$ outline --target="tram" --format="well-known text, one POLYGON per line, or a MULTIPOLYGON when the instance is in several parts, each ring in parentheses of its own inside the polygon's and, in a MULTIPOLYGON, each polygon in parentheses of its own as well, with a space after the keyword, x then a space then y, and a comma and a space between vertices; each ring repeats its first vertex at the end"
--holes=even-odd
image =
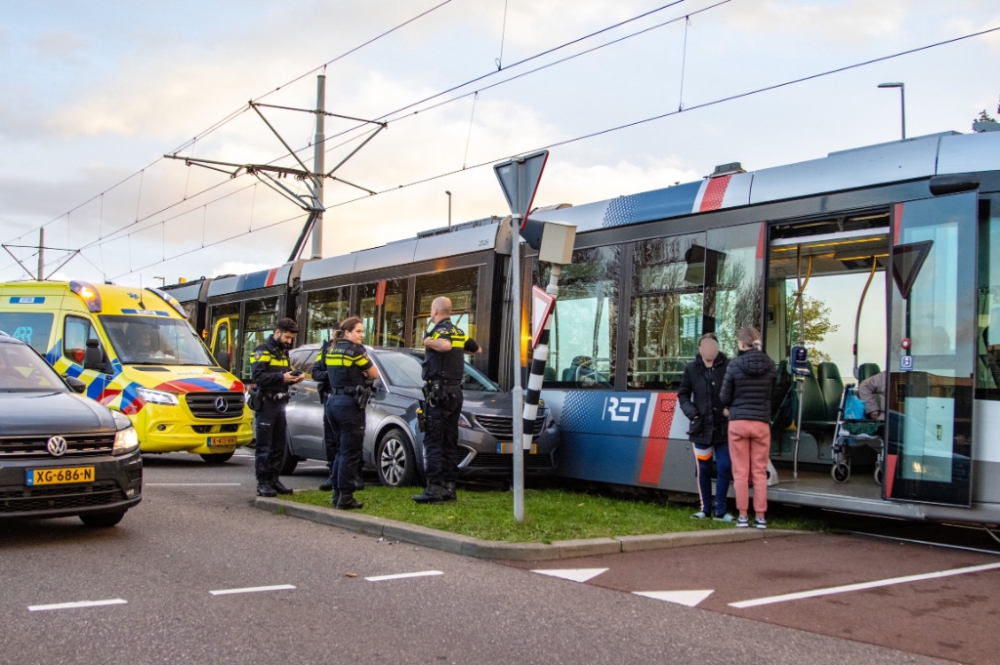
MULTIPOLYGON (((676 389, 703 333, 715 332, 726 355, 736 356, 736 330, 754 324, 764 335, 765 349, 779 366, 768 490, 771 501, 900 518, 1000 524, 1000 391, 1000 132, 965 134, 949 132, 831 153, 822 159, 748 172, 736 163, 721 166, 700 181, 578 206, 559 205, 534 211, 531 218, 577 225, 573 263, 562 271, 542 396, 560 423, 559 474, 569 478, 678 492, 697 492, 686 417, 677 406, 676 389), (844 459, 835 451, 846 388, 886 370, 888 416, 875 445, 851 451, 849 476, 829 472, 844 459), (797 407, 791 420, 779 417, 792 393, 797 407), (809 351, 808 362, 795 363, 792 351, 802 345, 809 351)), ((498 218, 489 218, 371 249, 278 269, 272 284, 284 287, 275 306, 298 314, 304 342, 321 341, 339 318, 357 314, 365 320, 367 344, 419 345, 432 298, 450 295, 462 322, 485 346, 476 361, 490 377, 509 387, 512 344, 520 342, 527 363, 529 330, 510 331, 510 232, 498 218)), ((548 271, 528 249, 520 266, 526 304, 531 284, 545 285, 548 271)), ((222 304, 213 304, 212 283, 207 288, 208 326, 222 321, 222 304)), ((246 332, 249 300, 242 299, 239 320, 246 332)))

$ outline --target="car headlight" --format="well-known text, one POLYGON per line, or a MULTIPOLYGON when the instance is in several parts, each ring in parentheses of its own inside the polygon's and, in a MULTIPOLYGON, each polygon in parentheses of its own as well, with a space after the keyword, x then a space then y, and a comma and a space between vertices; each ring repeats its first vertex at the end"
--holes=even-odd
POLYGON ((178 397, 174 394, 140 387, 136 389, 137 394, 147 403, 165 405, 179 405, 178 397))
POLYGON ((129 453, 133 451, 139 447, 139 440, 136 430, 131 425, 124 429, 120 430, 116 432, 113 450, 113 455, 121 455, 129 453))
POLYGON ((471 423, 465 414, 460 414, 458 423, 460 427, 470 428, 472 427, 471 423))

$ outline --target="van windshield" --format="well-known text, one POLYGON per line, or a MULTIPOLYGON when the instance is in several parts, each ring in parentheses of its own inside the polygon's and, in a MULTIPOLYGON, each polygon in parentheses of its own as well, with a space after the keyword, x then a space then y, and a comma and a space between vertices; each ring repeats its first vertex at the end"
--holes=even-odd
POLYGON ((193 365, 212 366, 216 364, 201 341, 186 320, 154 316, 135 316, 105 315, 100 317, 111 345, 122 364, 145 365, 193 365))

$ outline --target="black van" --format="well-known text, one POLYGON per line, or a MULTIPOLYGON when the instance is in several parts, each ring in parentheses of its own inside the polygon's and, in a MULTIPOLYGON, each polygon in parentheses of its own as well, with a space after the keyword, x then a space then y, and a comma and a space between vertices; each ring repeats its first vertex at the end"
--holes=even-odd
POLYGON ((86 388, 80 379, 60 377, 34 349, 0 331, 0 518, 40 518, 78 515, 86 526, 111 527, 120 522, 126 511, 141 501, 142 465, 137 434, 127 417, 79 394, 86 388))

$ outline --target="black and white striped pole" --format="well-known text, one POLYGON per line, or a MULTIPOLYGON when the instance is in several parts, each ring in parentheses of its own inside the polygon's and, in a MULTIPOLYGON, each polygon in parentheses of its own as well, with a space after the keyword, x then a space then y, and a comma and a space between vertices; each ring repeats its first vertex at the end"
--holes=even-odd
POLYGON ((549 283, 543 292, 539 287, 533 287, 532 304, 533 344, 534 348, 523 409, 523 424, 522 449, 527 451, 531 449, 535 423, 537 419, 540 398, 549 351, 549 337, 551 329, 551 316, 558 294, 558 281, 563 267, 558 264, 552 264, 549 283))

